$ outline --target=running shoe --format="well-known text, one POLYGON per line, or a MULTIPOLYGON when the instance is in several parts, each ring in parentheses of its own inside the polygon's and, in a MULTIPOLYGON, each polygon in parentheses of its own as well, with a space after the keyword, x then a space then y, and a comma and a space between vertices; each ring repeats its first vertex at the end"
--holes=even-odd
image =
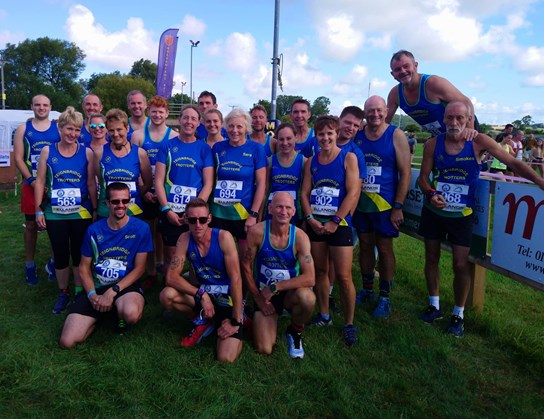
POLYGON ((368 290, 363 288, 357 293, 356 298, 356 304, 374 303, 375 299, 375 295, 374 290, 368 290))
POLYGON ((344 342, 347 346, 351 346, 357 342, 358 340, 358 332, 356 327, 350 324, 351 325, 345 325, 342 331, 342 335, 344 342))
POLYGON ((442 319, 443 317, 443 313, 433 305, 429 305, 426 309, 419 317, 420 319, 429 324, 431 324, 436 320, 442 319))
POLYGON ((454 336, 458 338, 463 336, 464 334, 464 321, 461 317, 456 315, 452 315, 451 318, 450 322, 446 330, 446 333, 454 336))
POLYGON ((332 326, 333 322, 331 317, 328 318, 330 319, 326 319, 320 314, 322 313, 319 313, 312 319, 311 324, 313 325, 322 327, 325 326, 332 326))
POLYGON ((54 259, 52 258, 50 258, 46 264, 45 266, 45 270, 48 275, 48 280, 54 282, 52 281, 56 281, 56 273, 54 263, 54 259))
POLYGON ((53 314, 60 314, 64 312, 65 312, 70 300, 69 294, 61 291, 58 296, 57 300, 52 310, 53 314))
POLYGON ((37 275, 37 269, 35 265, 31 266, 33 267, 25 267, 26 284, 30 286, 34 286, 38 284, 39 282, 37 275))
POLYGON ((183 338, 180 344, 183 347, 188 347, 196 345, 201 342, 201 340, 210 335, 215 329, 215 325, 213 321, 208 319, 204 319, 200 314, 193 322, 194 323, 194 327, 191 332, 187 336, 183 338))
POLYGON ((298 333, 293 330, 289 327, 286 332, 285 336, 287 341, 288 349, 289 354, 292 359, 300 359, 304 358, 304 351, 302 343, 302 333, 298 333))
POLYGON ((380 296, 378 301, 378 305, 373 312, 372 315, 375 318, 388 318, 390 314, 391 308, 390 298, 380 296))

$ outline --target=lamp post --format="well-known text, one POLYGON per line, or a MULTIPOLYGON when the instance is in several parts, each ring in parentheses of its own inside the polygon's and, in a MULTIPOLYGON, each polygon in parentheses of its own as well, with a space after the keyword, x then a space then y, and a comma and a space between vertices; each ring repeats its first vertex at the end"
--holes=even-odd
POLYGON ((191 45, 190 64, 190 103, 192 103, 193 99, 193 84, 192 80, 193 64, 193 48, 196 48, 200 42, 200 41, 193 42, 195 41, 191 40, 190 41, 191 45))
POLYGON ((181 105, 183 105, 184 101, 183 95, 183 91, 184 87, 187 83, 182 81, 181 84, 181 105))
POLYGON ((0 73, 1 85, 1 95, 2 109, 5 110, 5 100, 6 98, 4 86, 4 67, 5 61, 4 61, 2 56, 0 55, 0 67, 1 75, 0 73))

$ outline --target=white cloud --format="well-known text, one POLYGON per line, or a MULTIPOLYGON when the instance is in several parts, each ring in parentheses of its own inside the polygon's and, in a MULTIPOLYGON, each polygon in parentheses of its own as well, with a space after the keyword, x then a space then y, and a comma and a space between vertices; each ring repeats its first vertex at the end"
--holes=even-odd
MULTIPOLYGON (((180 26, 180 32, 188 37, 199 38, 203 36, 206 30, 207 26, 203 21, 191 15, 186 15, 183 20, 180 26)), ((194 39, 195 42, 200 39, 194 39)))
POLYGON ((25 34, 22 32, 12 32, 5 30, 0 32, 0 47, 3 48, 9 43, 12 44, 17 44, 25 40, 26 38, 25 34))
POLYGON ((87 61, 101 64, 108 68, 124 71, 129 70, 134 62, 142 58, 156 60, 158 44, 158 40, 153 39, 152 33, 145 29, 143 19, 133 17, 128 19, 125 28, 117 32, 109 32, 100 24, 96 22, 93 13, 83 5, 78 4, 69 9, 69 15, 66 21, 65 26, 69 40, 74 42, 85 51, 87 61))
POLYGON ((256 64, 257 56, 256 41, 252 34, 235 32, 228 37, 225 43, 225 63, 228 68, 242 73, 248 71, 256 64))
POLYGON ((364 34, 360 31, 354 28, 354 16, 342 13, 336 13, 326 19, 317 26, 318 37, 321 45, 323 48, 325 56, 340 61, 348 61, 353 58, 364 44, 364 34))

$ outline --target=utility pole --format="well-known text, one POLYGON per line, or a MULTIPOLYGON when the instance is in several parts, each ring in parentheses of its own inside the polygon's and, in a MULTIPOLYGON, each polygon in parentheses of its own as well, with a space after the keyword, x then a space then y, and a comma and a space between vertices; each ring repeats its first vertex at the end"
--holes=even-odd
POLYGON ((276 100, 277 94, 277 86, 278 68, 279 60, 278 53, 279 31, 280 5, 280 0, 275 0, 275 7, 274 30, 274 38, 273 51, 272 66, 273 64, 271 103, 270 116, 270 120, 276 120, 276 110, 277 104, 276 100))

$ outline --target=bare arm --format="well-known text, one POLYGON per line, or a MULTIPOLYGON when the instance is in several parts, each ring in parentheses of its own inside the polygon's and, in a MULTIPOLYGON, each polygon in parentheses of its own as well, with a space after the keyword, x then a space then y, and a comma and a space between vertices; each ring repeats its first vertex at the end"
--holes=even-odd
MULTIPOLYGON (((395 202, 404 203, 409 188, 411 177, 411 171, 410 150, 408 142, 403 131, 399 129, 395 129, 393 137, 393 141, 395 149, 397 168, 399 175, 399 180, 397 186, 395 197, 395 202)), ((402 209, 397 209, 393 208, 391 215, 392 224, 398 229, 403 222, 404 218, 402 209)))
POLYGON ((164 163, 157 161, 155 167, 155 192, 159 203, 161 208, 167 205, 167 199, 166 192, 164 187, 166 172, 166 166, 164 163))
POLYGON ((240 320, 242 319, 242 279, 240 269, 240 263, 238 255, 238 251, 234 240, 232 236, 229 232, 221 230, 219 234, 219 243, 224 255, 225 266, 227 271, 228 276, 230 279, 230 293, 233 303, 233 310, 232 314, 235 319, 240 320))
POLYGON ((385 119, 386 123, 390 124, 393 119, 396 112, 399 106, 398 99, 399 95, 398 90, 398 85, 394 87, 393 87, 390 92, 388 96, 387 103, 387 115, 385 119))
POLYGON ((426 88, 426 93, 430 100, 435 101, 439 101, 447 103, 458 101, 465 103, 469 108, 471 117, 467 124, 467 128, 474 129, 474 108, 470 99, 462 93, 450 82, 447 79, 434 75, 427 79, 426 88))
MULTIPOLYGON (((35 209, 36 213, 43 212, 41 207, 44 195, 47 169, 47 161, 49 153, 49 145, 42 148, 39 161, 36 180, 34 183, 34 187, 35 209)), ((39 228, 46 228, 46 223, 44 215, 36 215, 36 222, 39 228)))
POLYGON ((297 257, 300 267, 300 275, 285 281, 280 281, 276 283, 277 289, 279 291, 283 291, 305 287, 313 287, 315 284, 315 273, 314 262, 311 253, 311 247, 309 239, 305 232, 298 228, 296 230, 296 237, 295 246, 297 257))
POLYGON ((136 146, 141 147, 142 144, 144 139, 144 130, 143 128, 134 131, 131 137, 131 141, 130 142, 134 145, 138 145, 136 146))
POLYGON ((214 179, 214 167, 205 167, 202 172, 203 182, 203 186, 198 197, 208 202, 210 196, 213 189, 214 179))
MULTIPOLYGON (((101 172, 100 167, 100 163, 102 158, 103 152, 103 147, 100 147, 100 148, 94 151, 93 160, 94 170, 100 184, 103 181, 101 172)), ((104 146, 109 147, 109 143, 104 146)))
POLYGON ((24 135, 26 128, 26 124, 21 124, 16 130, 14 136, 14 158, 16 166, 23 178, 23 180, 29 179, 32 175, 28 168, 26 163, 24 160, 24 135))
POLYGON ((499 146, 492 138, 484 134, 480 134, 473 140, 480 150, 480 153, 486 150, 495 158, 499 159, 503 163, 512 168, 515 172, 523 177, 532 181, 542 189, 544 189, 544 178, 540 177, 537 172, 533 170, 530 166, 520 160, 518 160, 499 146))
POLYGON ((96 178, 94 166, 93 161, 93 153, 91 149, 87 148, 86 150, 87 166, 87 186, 92 209, 97 209, 97 191, 96 178))

